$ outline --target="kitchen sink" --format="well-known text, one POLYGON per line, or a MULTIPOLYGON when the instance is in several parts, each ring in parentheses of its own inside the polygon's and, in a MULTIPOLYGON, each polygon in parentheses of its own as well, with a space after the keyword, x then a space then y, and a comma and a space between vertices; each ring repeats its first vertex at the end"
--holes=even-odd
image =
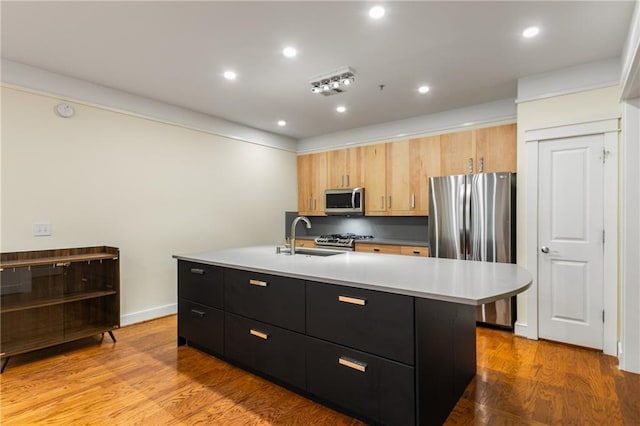
MULTIPOLYGON (((313 256, 326 257, 345 253, 345 251, 339 250, 316 248, 296 247, 295 251, 295 255, 313 256)), ((280 254, 287 255, 291 255, 290 248, 286 247, 279 246, 276 252, 280 254)))

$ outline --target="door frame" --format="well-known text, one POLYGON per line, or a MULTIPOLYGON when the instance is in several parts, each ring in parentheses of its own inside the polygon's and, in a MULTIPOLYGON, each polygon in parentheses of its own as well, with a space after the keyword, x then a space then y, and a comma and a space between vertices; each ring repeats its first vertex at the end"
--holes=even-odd
POLYGON ((539 338, 538 294, 538 192, 539 144, 555 139, 600 134, 604 135, 604 147, 608 152, 603 171, 603 196, 605 240, 603 258, 603 304, 605 312, 603 338, 603 353, 617 356, 618 312, 618 194, 619 190, 618 179, 618 142, 620 130, 618 117, 612 118, 608 117, 598 120, 525 130, 526 174, 525 196, 526 208, 524 213, 526 217, 526 263, 533 277, 532 286, 526 291, 526 318, 518 318, 515 327, 515 333, 535 340, 539 338))

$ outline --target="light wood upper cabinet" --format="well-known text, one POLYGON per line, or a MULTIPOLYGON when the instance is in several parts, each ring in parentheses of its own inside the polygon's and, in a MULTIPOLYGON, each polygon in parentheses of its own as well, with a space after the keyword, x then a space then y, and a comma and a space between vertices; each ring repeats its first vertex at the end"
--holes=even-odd
POLYGON ((429 215, 429 177, 440 175, 441 144, 439 135, 409 140, 410 178, 410 208, 413 215, 429 215))
POLYGON ((315 216, 324 215, 324 193, 325 189, 365 187, 365 215, 427 216, 429 200, 429 177, 487 172, 516 172, 516 123, 498 126, 379 144, 337 150, 298 156, 298 213, 315 216))
POLYGON ((405 140, 386 144, 386 212, 390 215, 405 215, 409 214, 411 204, 410 195, 410 178, 411 174, 410 165, 411 161, 410 156, 410 147, 409 140, 405 140))
POLYGON ((515 123, 506 125, 477 129, 475 138, 476 144, 476 167, 475 171, 479 173, 504 172, 516 172, 517 168, 516 150, 517 148, 516 137, 517 127, 515 123))
POLYGON ((499 172, 515 172, 517 167, 516 160, 516 123, 512 124, 490 127, 467 131, 440 135, 441 141, 441 151, 440 176, 463 174, 499 172))
POLYGON ((386 144, 382 144, 370 145, 363 147, 363 153, 362 157, 363 165, 363 181, 365 189, 365 215, 386 215, 386 144))
POLYGON ((324 192, 327 187, 327 152, 303 155, 298 156, 298 214, 316 216, 325 215, 324 208, 324 192))
POLYGON ((366 157, 364 172, 365 176, 365 192, 367 199, 366 214, 373 215, 418 216, 428 216, 428 177, 439 174, 440 164, 440 147, 439 136, 393 142, 384 144, 384 162, 381 157, 383 145, 377 145, 365 147, 366 157))
POLYGON ((363 151, 363 147, 353 147, 355 148, 341 149, 327 152, 328 176, 328 189, 363 187, 363 164, 362 159, 363 151))
POLYGON ((466 174, 473 173, 473 167, 475 160, 475 144, 473 131, 466 131, 462 132, 450 133, 440 135, 440 151, 441 155, 440 162, 440 176, 466 174))

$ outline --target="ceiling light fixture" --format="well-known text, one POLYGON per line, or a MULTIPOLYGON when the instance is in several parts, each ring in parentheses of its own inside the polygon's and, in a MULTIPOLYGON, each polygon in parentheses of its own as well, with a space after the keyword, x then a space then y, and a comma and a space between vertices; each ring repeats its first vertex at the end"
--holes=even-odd
POLYGON ((353 84, 355 80, 354 70, 348 66, 331 73, 322 75, 312 78, 309 82, 311 86, 311 92, 315 94, 322 94, 326 96, 337 94, 346 91, 346 86, 349 86, 353 84))
POLYGON ((230 80, 234 80, 237 78, 237 74, 235 72, 231 71, 225 71, 223 75, 225 79, 230 80))
POLYGON ((429 86, 423 85, 425 86, 421 86, 418 88, 418 92, 422 94, 428 93, 430 90, 429 86))
POLYGON ((371 8, 370 7, 369 14, 370 18, 374 19, 378 19, 382 18, 385 14, 385 9, 381 6, 375 6, 371 8))
POLYGON ((539 27, 535 26, 532 26, 527 28, 522 32, 522 36, 526 38, 530 38, 534 37, 539 34, 540 30, 539 27))
POLYGON ((284 56, 287 58, 292 58, 296 56, 297 54, 297 50, 293 47, 287 46, 289 47, 285 47, 282 51, 283 56, 284 56))
POLYGON ((336 111, 339 113, 343 113, 346 112, 346 107, 341 105, 336 107, 336 111))
POLYGON ((277 122, 278 126, 282 127, 287 125, 285 124, 287 124, 285 120, 280 120, 277 122))

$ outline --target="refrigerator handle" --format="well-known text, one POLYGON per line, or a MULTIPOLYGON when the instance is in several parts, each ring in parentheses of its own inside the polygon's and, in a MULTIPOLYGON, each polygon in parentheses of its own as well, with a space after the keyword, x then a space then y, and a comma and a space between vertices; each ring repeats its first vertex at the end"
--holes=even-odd
POLYGON ((458 256, 459 259, 466 259, 466 251, 465 247, 466 243, 465 238, 466 231, 465 230, 465 216, 466 202, 465 204, 466 196, 466 178, 462 178, 462 184, 458 188, 458 204, 459 208, 457 209, 458 213, 458 221, 457 219, 459 239, 458 256))
POLYGON ((464 259, 472 259, 471 237, 472 215, 473 215, 471 201, 471 188, 472 184, 470 175, 465 179, 465 183, 464 190, 465 188, 464 207, 464 243, 465 247, 464 252, 464 259))

